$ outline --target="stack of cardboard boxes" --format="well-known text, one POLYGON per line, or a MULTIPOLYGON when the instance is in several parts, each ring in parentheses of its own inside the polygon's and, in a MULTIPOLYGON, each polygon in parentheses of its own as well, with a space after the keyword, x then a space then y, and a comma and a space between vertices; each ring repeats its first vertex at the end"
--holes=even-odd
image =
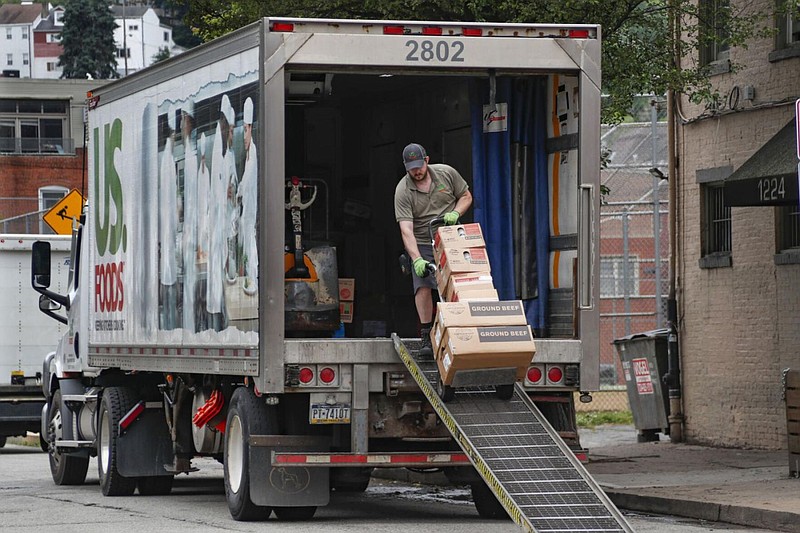
POLYGON ((479 223, 439 227, 434 239, 434 254, 437 267, 437 282, 441 301, 438 305, 431 336, 435 356, 444 385, 452 385, 456 371, 516 367, 516 380, 523 379, 535 352, 533 336, 521 301, 499 301, 492 279, 486 245, 479 223))

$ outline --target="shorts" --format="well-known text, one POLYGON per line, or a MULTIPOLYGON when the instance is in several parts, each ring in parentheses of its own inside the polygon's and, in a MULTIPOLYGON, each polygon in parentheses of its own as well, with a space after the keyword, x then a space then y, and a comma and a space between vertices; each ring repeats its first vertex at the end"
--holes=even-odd
MULTIPOLYGON (((420 287, 425 287, 430 288, 434 290, 438 290, 435 275, 431 274, 424 278, 418 277, 412 267, 413 291, 414 295, 420 287)), ((433 246, 430 244, 418 244, 418 249, 422 257, 428 261, 432 262, 434 261, 433 252, 433 246)))

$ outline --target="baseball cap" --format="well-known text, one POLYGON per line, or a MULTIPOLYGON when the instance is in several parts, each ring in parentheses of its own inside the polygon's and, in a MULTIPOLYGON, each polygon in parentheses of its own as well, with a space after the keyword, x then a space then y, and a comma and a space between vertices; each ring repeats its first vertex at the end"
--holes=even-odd
POLYGON ((406 170, 409 170, 422 167, 425 162, 425 158, 427 155, 425 149, 420 145, 416 143, 411 143, 406 146, 403 151, 403 160, 406 170))

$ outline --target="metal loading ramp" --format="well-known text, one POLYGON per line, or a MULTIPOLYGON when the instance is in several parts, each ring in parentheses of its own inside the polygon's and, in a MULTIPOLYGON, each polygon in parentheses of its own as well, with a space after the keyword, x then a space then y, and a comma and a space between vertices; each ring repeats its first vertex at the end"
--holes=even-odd
POLYGON ((441 419, 511 518, 525 530, 539 532, 632 532, 630 525, 557 434, 520 386, 516 384, 512 400, 502 400, 495 395, 493 387, 458 389, 454 399, 447 403, 442 402, 434 388, 439 372, 433 359, 419 357, 416 352, 409 349, 415 341, 403 341, 394 333, 392 339, 398 354, 441 419))

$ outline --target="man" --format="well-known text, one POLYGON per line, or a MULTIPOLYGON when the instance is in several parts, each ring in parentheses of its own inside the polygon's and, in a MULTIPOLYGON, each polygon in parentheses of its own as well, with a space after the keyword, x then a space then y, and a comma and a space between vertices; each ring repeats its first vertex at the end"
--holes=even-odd
POLYGON ((397 185, 395 192, 395 212, 404 246, 413 266, 412 276, 416 307, 420 323, 420 333, 422 340, 421 355, 433 356, 430 332, 433 320, 433 308, 432 289, 436 288, 435 276, 426 274, 429 264, 433 262, 433 250, 429 227, 430 220, 443 215, 445 225, 454 225, 472 204, 472 196, 464 179, 454 168, 444 164, 431 164, 424 148, 416 143, 411 143, 403 149, 403 162, 407 172, 397 185))
POLYGON ((240 244, 243 250, 243 260, 245 264, 245 276, 243 284, 243 289, 246 294, 253 295, 257 290, 258 258, 256 240, 257 179, 258 163, 256 145, 253 141, 252 134, 254 107, 252 99, 248 97, 244 103, 243 112, 245 163, 238 192, 239 200, 242 206, 242 212, 238 229, 240 244))

